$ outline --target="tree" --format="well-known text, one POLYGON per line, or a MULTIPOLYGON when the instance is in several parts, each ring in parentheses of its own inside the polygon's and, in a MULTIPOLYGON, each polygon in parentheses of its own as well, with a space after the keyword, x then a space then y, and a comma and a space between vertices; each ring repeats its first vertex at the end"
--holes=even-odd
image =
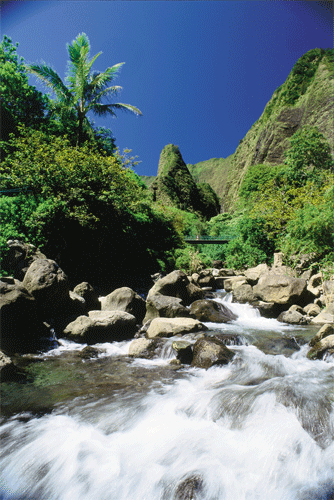
POLYGON ((1 138, 6 141, 9 137, 9 133, 16 133, 18 125, 25 125, 34 128, 40 128, 44 123, 49 107, 49 101, 46 95, 44 96, 28 83, 28 78, 24 64, 23 59, 18 57, 17 52, 18 42, 14 45, 11 39, 5 35, 0 45, 0 89, 1 119, 2 123, 1 130, 1 138))
POLYGON ((90 111, 99 116, 104 116, 109 114, 116 117, 115 110, 129 111, 137 115, 142 115, 141 111, 137 108, 131 105, 122 103, 103 103, 104 100, 115 96, 123 88, 119 86, 108 86, 115 78, 124 63, 120 63, 106 69, 104 72, 92 71, 92 67, 101 52, 98 53, 90 60, 90 43, 86 33, 80 33, 67 47, 69 58, 69 70, 64 83, 56 71, 44 64, 33 64, 28 66, 28 70, 37 77, 53 91, 57 98, 58 112, 68 112, 75 110, 77 121, 77 144, 81 144, 83 140, 84 125, 90 125, 86 114, 90 111))
POLYGON ((322 170, 330 170, 333 166, 333 159, 331 155, 331 148, 324 136, 315 128, 310 128, 304 127, 296 132, 290 139, 290 147, 286 153, 285 164, 288 168, 287 172, 289 181, 301 186, 306 183, 307 179, 318 178, 322 170))

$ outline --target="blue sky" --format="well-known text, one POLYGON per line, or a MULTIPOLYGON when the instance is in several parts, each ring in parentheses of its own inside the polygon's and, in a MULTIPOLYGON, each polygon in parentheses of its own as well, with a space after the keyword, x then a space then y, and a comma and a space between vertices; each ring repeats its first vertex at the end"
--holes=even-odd
MULTIPOLYGON (((1 37, 5 34, 19 44, 18 53, 28 62, 43 61, 51 65, 64 79, 66 73, 67 55, 66 44, 84 31, 91 41, 91 55, 102 52, 93 69, 102 70, 121 61, 126 63, 115 83, 124 87, 117 100, 137 106, 143 113, 142 117, 119 112, 117 118, 95 119, 96 123, 111 128, 120 149, 129 148, 142 161, 135 171, 143 175, 156 175, 160 152, 167 143, 177 144, 186 163, 194 163, 216 157, 226 157, 234 152, 239 142, 259 117, 276 88, 284 82, 297 59, 309 50, 318 47, 327 48, 333 46, 333 2, 292 0, 166 1, 58 1, 20 1, 1 1, 1 37)), ((45 91, 32 76, 30 82, 45 91)))

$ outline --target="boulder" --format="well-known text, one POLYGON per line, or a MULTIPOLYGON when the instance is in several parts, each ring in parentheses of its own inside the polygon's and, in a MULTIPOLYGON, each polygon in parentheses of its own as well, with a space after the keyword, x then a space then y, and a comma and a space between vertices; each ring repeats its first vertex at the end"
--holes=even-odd
POLYGON ((203 494, 204 490, 204 482, 202 476, 197 473, 196 474, 192 474, 181 479, 180 483, 177 486, 175 493, 176 494, 172 497, 176 500, 195 500, 199 499, 204 498, 203 494))
POLYGON ((204 299, 193 302, 190 307, 190 313, 198 320, 202 322, 226 323, 237 319, 237 316, 224 305, 215 301, 209 300, 204 299))
POLYGON ((247 283, 247 280, 245 276, 242 276, 238 275, 240 276, 236 276, 229 278, 225 279, 224 283, 224 287, 225 291, 230 292, 231 292, 236 285, 245 284, 247 283))
POLYGON ((330 354, 334 354, 334 334, 325 337, 315 344, 314 345, 307 354, 308 359, 320 359, 324 358, 327 354, 332 355, 330 354))
POLYGON ((257 283, 261 275, 266 274, 268 274, 270 270, 269 266, 266 264, 261 264, 257 266, 252 268, 247 269, 244 273, 248 283, 253 286, 257 283))
POLYGON ((301 306, 305 306, 309 302, 308 299, 309 292, 307 292, 306 287, 307 284, 305 280, 298 278, 294 278, 282 275, 275 274, 271 272, 269 274, 263 275, 260 278, 257 284, 253 287, 254 295, 265 302, 273 302, 288 307, 294 304, 297 304, 301 306))
POLYGON ((322 324, 333 323, 334 321, 334 303, 330 303, 325 309, 320 312, 320 314, 315 317, 311 319, 311 324, 322 324))
POLYGON ((224 283, 226 278, 219 276, 214 276, 215 284, 214 288, 215 290, 224 289, 224 283))
POLYGON ((319 297, 320 295, 321 290, 322 286, 322 274, 320 273, 316 273, 318 274, 313 275, 308 282, 307 289, 310 293, 316 297, 319 297))
POLYGON ((299 312, 298 311, 289 309, 290 310, 282 312, 279 316, 278 315, 277 321, 286 323, 291 324, 298 324, 303 325, 308 323, 308 322, 305 316, 299 312))
POLYGON ((314 337, 310 340, 309 344, 310 348, 314 346, 324 338, 334 334, 334 325, 333 323, 331 324, 327 324, 323 325, 314 337))
POLYGON ((95 289, 87 282, 82 282, 76 286, 73 290, 74 293, 84 299, 85 303, 85 308, 87 312, 91 310, 101 310, 101 304, 99 300, 99 296, 95 289))
POLYGON ((77 342, 91 344, 106 342, 119 341, 129 339, 134 335, 136 328, 136 318, 128 313, 121 311, 90 311, 88 316, 80 316, 74 321, 67 325, 63 332, 63 336, 77 342))
POLYGON ((191 363, 193 359, 193 354, 192 347, 191 343, 184 341, 175 341, 172 343, 172 347, 177 353, 177 359, 183 364, 191 364, 191 363))
POLYGON ((309 316, 314 317, 318 316, 321 312, 321 309, 318 304, 312 303, 310 304, 309 304, 303 308, 304 313, 308 315, 309 316))
POLYGON ((277 318, 277 316, 281 313, 285 306, 281 306, 272 302, 265 302, 260 300, 260 301, 253 302, 253 306, 259 311, 261 316, 267 318, 277 318))
POLYGON ((40 339, 45 335, 49 335, 49 330, 43 325, 43 321, 37 304, 34 298, 19 281, 11 277, 3 277, 0 281, 0 307, 1 329, 1 347, 6 353, 25 352, 35 352, 40 346, 40 339))
POLYGON ((1 383, 11 381, 22 381, 26 379, 24 372, 16 367, 12 361, 10 357, 6 356, 1 350, 0 352, 0 379, 1 383))
POLYGON ((241 282, 239 282, 233 287, 232 294, 233 298, 233 302, 244 303, 251 303, 255 301, 256 299, 253 290, 252 286, 249 284, 241 282))
POLYGON ((323 290, 326 302, 327 305, 334 302, 334 281, 332 280, 328 280, 323 282, 323 290))
POLYGON ((39 249, 32 245, 19 240, 8 240, 6 245, 10 248, 4 259, 3 268, 9 272, 13 273, 14 278, 22 281, 24 277, 27 270, 34 260, 42 258, 46 258, 44 254, 41 253, 39 249))
POLYGON ((149 339, 159 337, 171 337, 177 335, 182 335, 195 332, 200 332, 208 329, 201 322, 192 318, 177 318, 157 318, 153 319, 146 333, 146 337, 149 339))
POLYGON ((149 291, 147 298, 148 301, 153 296, 159 294, 166 296, 179 298, 182 302, 182 305, 188 305, 195 300, 203 298, 204 292, 197 286, 190 282, 186 274, 179 270, 177 270, 170 273, 157 281, 149 291))
POLYGON ((182 305, 182 300, 179 298, 166 296, 159 294, 149 296, 147 299, 146 304, 146 314, 144 319, 144 323, 152 319, 159 317, 173 318, 176 317, 189 317, 190 313, 189 309, 182 305))
POLYGON ((104 298, 102 302, 102 310, 107 311, 119 310, 127 312, 135 317, 138 323, 142 323, 145 316, 146 310, 146 303, 144 299, 136 293, 129 287, 123 287, 115 290, 104 298))
POLYGON ((134 339, 131 343, 129 347, 129 356, 131 357, 138 358, 151 359, 159 355, 165 343, 165 340, 160 338, 146 339, 148 338, 137 338, 139 339, 134 339))
POLYGON ((36 299, 46 315, 52 315, 60 312, 63 313, 71 308, 71 302, 69 294, 69 287, 68 278, 55 261, 48 259, 36 259, 30 266, 26 273, 22 284, 31 295, 36 299))
POLYGON ((208 369, 206 368, 216 365, 223 365, 228 363, 234 358, 234 354, 231 350, 227 348, 221 340, 214 337, 205 337, 197 340, 193 347, 193 360, 191 366, 208 369))
POLYGON ((278 253, 274 253, 274 259, 273 266, 275 267, 279 267, 283 266, 284 256, 285 255, 281 252, 276 252, 278 253))

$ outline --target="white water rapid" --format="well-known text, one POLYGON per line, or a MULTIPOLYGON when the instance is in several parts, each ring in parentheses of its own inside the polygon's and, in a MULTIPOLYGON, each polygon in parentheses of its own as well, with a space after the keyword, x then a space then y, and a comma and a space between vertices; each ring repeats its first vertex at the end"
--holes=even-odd
MULTIPOLYGON (((194 368, 172 369, 169 364, 170 351, 161 359, 148 361, 130 360, 127 356, 129 342, 106 344, 102 357, 81 364, 85 369, 98 370, 101 363, 113 358, 119 363, 125 362, 133 377, 127 388, 116 386, 111 392, 96 395, 90 387, 90 393, 66 400, 41 416, 23 412, 3 419, 0 429, 1 448, 0 461, 0 500, 334 500, 334 360, 311 361, 306 358, 306 344, 297 351, 303 330, 260 317, 250 306, 228 303, 229 307, 240 316, 233 324, 208 324, 214 331, 239 335, 243 345, 229 346, 236 354, 231 364, 206 370, 194 368), (277 345, 285 354, 276 353, 277 345), (290 352, 285 346, 295 346, 290 352)), ((50 357, 60 359, 75 346, 65 341, 62 347, 44 355, 41 362, 46 363, 50 357)), ((118 366, 114 360, 113 375, 118 366)), ((123 370, 119 377, 126 376, 123 370)))

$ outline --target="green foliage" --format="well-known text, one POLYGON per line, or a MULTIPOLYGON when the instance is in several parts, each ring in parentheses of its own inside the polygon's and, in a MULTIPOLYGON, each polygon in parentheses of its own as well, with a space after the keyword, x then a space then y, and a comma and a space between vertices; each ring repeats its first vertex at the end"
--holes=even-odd
POLYGON ((114 97, 122 88, 118 86, 109 86, 116 76, 124 63, 120 63, 108 68, 103 72, 92 71, 92 66, 101 53, 96 54, 93 58, 90 59, 90 43, 86 33, 80 33, 67 47, 69 57, 68 72, 65 84, 60 77, 51 67, 44 64, 32 64, 27 67, 30 72, 36 76, 47 86, 53 91, 57 99, 54 110, 60 114, 65 113, 75 113, 77 121, 76 125, 77 133, 77 144, 83 144, 85 137, 83 128, 91 126, 87 118, 87 113, 90 111, 99 116, 104 116, 108 114, 114 116, 116 110, 129 111, 137 115, 142 115, 141 111, 132 105, 120 103, 103 103, 107 97, 114 97))
POLYGON ((212 262, 210 258, 206 255, 196 250, 189 246, 185 248, 181 249, 177 249, 175 252, 175 259, 176 257, 175 266, 176 268, 181 270, 188 274, 191 274, 200 271, 206 267, 210 267, 212 262))
POLYGON ((18 125, 22 124, 34 128, 41 128, 45 120, 45 116, 49 110, 49 103, 48 98, 38 91, 32 86, 28 84, 28 78, 22 58, 19 59, 17 52, 18 43, 14 45, 10 37, 4 36, 0 46, 0 85, 1 107, 1 136, 2 140, 7 140, 10 133, 16 133, 18 125))
POLYGON ((264 185, 270 181, 275 179, 279 179, 282 174, 284 170, 284 166, 276 165, 268 165, 258 164, 250 166, 246 173, 239 190, 239 196, 247 200, 252 195, 256 192, 263 190, 264 185))
POLYGON ((201 212, 205 218, 209 219, 214 216, 218 214, 220 210, 220 204, 218 196, 212 188, 209 183, 198 183, 197 186, 198 191, 202 206, 201 212))
POLYGON ((309 179, 317 180, 320 170, 327 170, 333 168, 333 159, 331 155, 331 151, 330 146, 322 134, 315 128, 310 128, 304 127, 295 133, 290 140, 290 147, 286 153, 285 164, 287 168, 287 172, 288 182, 300 185, 304 184, 309 179))
POLYGON ((307 203, 301 208, 297 210, 293 218, 288 223, 286 229, 286 235, 281 244, 281 249, 289 255, 303 253, 315 253, 319 257, 327 256, 333 259, 334 239, 334 227, 333 223, 334 205, 334 190, 332 185, 320 199, 318 205, 307 203))
POLYGON ((21 137, 11 137, 7 146, 10 152, 1 166, 2 189, 22 189, 22 199, 27 201, 27 215, 23 203, 22 209, 15 197, 8 202, 1 214, 5 221, 3 244, 8 238, 20 237, 39 246, 49 257, 55 258, 65 271, 69 269, 73 277, 83 278, 110 282, 114 265, 119 267, 118 275, 120 280, 124 273, 134 274, 138 267, 136 262, 140 261, 140 270, 147 275, 158 270, 160 261, 168 261, 167 253, 182 243, 171 222, 161 210, 151 206, 151 196, 144 183, 130 168, 124 168, 118 158, 100 152, 95 148, 86 144, 79 148, 72 147, 66 139, 54 136, 49 137, 41 132, 21 128, 21 137), (13 203, 17 212, 17 218, 12 217, 13 203), (100 265, 93 265, 96 257, 100 265))

